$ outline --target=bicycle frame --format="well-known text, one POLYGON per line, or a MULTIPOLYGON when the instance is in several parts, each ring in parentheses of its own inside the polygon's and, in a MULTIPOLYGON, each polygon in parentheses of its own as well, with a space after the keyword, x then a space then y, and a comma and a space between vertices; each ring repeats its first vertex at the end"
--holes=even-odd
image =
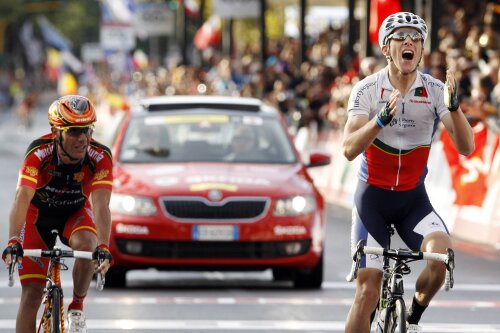
MULTIPOLYGON (((51 332, 55 333, 60 332, 64 332, 64 327, 65 319, 64 314, 63 291, 61 285, 60 275, 61 269, 67 270, 67 266, 61 262, 61 256, 57 255, 50 257, 49 267, 46 279, 46 285, 44 289, 44 296, 42 302, 45 305, 41 320, 37 332, 40 332, 41 327, 43 327, 44 332, 51 332)), ((53 251, 61 251, 61 249, 54 247, 53 251)))

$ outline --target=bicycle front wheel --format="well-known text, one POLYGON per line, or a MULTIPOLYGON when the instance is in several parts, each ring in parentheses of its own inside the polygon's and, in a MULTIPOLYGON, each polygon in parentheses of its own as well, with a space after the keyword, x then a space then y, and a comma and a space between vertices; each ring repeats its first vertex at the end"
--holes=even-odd
POLYGON ((402 298, 398 298, 394 300, 393 304, 390 304, 387 308, 385 320, 384 331, 386 333, 406 333, 407 329, 406 324, 406 307, 404 302, 402 298))
POLYGON ((52 297, 51 304, 52 302, 50 320, 50 325, 51 333, 61 333, 60 322, 61 324, 61 292, 59 289, 55 288, 52 291, 52 297))

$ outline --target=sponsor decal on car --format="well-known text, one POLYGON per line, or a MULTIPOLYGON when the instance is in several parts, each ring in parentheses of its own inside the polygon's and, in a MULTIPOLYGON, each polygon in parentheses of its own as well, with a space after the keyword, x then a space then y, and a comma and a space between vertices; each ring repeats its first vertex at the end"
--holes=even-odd
POLYGON ((230 192, 235 192, 239 189, 238 188, 237 186, 232 184, 216 183, 201 183, 197 184, 194 184, 190 186, 190 191, 197 192, 197 191, 214 190, 222 190, 230 192))
POLYGON ((117 233, 128 234, 143 235, 147 235, 151 232, 149 232, 149 228, 145 226, 136 225, 122 224, 120 223, 116 225, 116 231, 117 233))
POLYGON ((186 182, 191 184, 202 183, 208 183, 231 184, 247 185, 266 186, 270 186, 271 182, 267 179, 263 178, 245 177, 236 176, 214 175, 200 175, 198 176, 192 176, 187 178, 186 182))
POLYGON ((300 235, 305 234, 307 233, 307 229, 303 226, 284 226, 276 225, 273 230, 275 235, 300 235))
POLYGON ((159 177, 154 179, 154 183, 159 186, 167 187, 176 185, 179 181, 177 177, 170 177, 164 176, 166 177, 159 177))

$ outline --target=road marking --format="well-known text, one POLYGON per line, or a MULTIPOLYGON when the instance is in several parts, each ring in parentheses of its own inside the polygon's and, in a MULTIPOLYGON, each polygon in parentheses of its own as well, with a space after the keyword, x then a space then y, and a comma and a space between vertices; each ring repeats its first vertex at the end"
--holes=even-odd
MULTIPOLYGON (((273 305, 296 306, 340 306, 351 307, 353 298, 338 298, 324 297, 320 298, 276 297, 141 297, 137 296, 133 297, 122 296, 102 297, 96 297, 89 295, 86 299, 85 304, 108 305, 133 306, 140 305, 240 305, 273 305)), ((444 300, 434 299, 431 304, 432 307, 439 308, 496 309, 500 309, 500 301, 474 300, 444 300)), ((20 297, 0 297, 0 305, 18 305, 20 301, 20 297)), ((69 304, 71 298, 64 298, 65 304, 69 304)), ((409 304, 411 303, 411 294, 405 301, 409 304)))
MULTIPOLYGON (((455 283, 454 287, 451 290, 452 293, 454 290, 461 291, 473 291, 496 292, 500 292, 500 284, 465 284, 455 283)), ((344 282, 332 281, 324 281, 322 285, 322 289, 355 289, 355 283, 344 282)), ((405 281, 405 290, 415 290, 415 281, 405 281)))
MULTIPOLYGON (((500 292, 500 284, 464 284, 456 283, 450 292, 456 291, 489 292, 500 292)), ((327 290, 333 289, 338 290, 355 290, 355 283, 332 281, 324 281, 322 285, 322 289, 327 290)), ((13 287, 8 287, 7 280, 7 278, 0 279, 0 289, 7 288, 20 288, 19 282, 16 282, 13 287)), ((415 281, 405 281, 405 289, 415 291, 415 281)), ((62 285, 63 289, 69 288, 73 288, 72 282, 63 280, 62 285)), ((134 286, 141 285, 140 281, 134 281, 134 286)), ((203 287, 203 280, 200 280, 198 287, 203 287)), ((244 285, 251 285, 251 280, 247 280, 244 285)), ((169 280, 167 281, 171 281, 176 284, 181 283, 177 280, 169 280)), ((148 285, 155 282, 147 279, 148 285)), ((231 282, 231 279, 223 279, 226 281, 231 282)), ((164 280, 157 280, 158 284, 164 280)), ((259 279, 258 283, 263 283, 259 279)), ((274 282, 270 281, 268 282, 271 284, 274 282)), ((206 288, 210 288, 209 284, 206 288)), ((165 284, 161 285, 165 287, 165 284)))
MULTIPOLYGON (((315 331, 342 332, 344 329, 344 322, 338 321, 264 321, 258 320, 246 321, 224 320, 190 320, 186 321, 174 320, 96 320, 88 319, 87 324, 88 328, 101 331, 112 330, 121 330, 125 331, 136 330, 156 330, 160 331, 187 330, 203 330, 226 331, 246 330, 261 331, 315 331)), ((500 333, 500 325, 485 324, 445 323, 429 323, 421 325, 426 332, 431 333, 500 333)), ((0 320, 0 330, 12 330, 15 326, 15 320, 0 320)))

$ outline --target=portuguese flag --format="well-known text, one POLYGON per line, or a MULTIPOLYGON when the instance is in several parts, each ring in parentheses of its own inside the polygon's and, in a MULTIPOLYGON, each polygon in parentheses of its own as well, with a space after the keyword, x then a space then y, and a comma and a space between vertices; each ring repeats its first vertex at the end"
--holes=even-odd
POLYGON ((415 96, 422 97, 428 97, 427 91, 426 91, 425 87, 420 87, 415 89, 415 96))

